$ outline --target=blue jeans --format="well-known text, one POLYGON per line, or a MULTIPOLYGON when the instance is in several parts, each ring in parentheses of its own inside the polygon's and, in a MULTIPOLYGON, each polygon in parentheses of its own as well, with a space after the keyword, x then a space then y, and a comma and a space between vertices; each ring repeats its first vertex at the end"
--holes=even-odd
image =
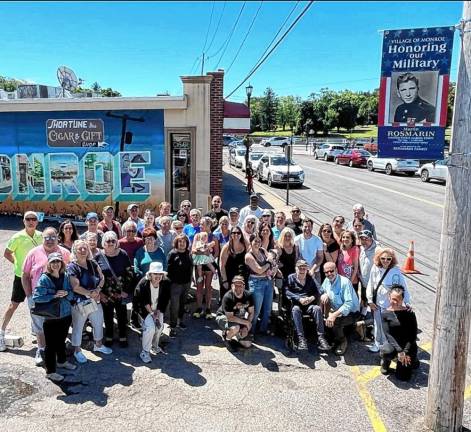
POLYGON ((261 316, 261 319, 259 328, 260 332, 267 332, 268 328, 268 325, 272 309, 273 295, 273 281, 266 278, 261 278, 249 277, 249 292, 252 294, 254 303, 254 315, 251 332, 255 334, 258 317, 261 316))

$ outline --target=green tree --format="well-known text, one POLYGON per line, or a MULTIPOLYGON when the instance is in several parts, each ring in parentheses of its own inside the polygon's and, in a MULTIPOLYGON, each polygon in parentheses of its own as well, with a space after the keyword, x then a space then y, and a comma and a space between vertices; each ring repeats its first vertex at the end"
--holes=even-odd
POLYGON ((265 90, 264 95, 261 99, 260 103, 261 129, 263 131, 270 131, 275 129, 276 123, 278 104, 277 98, 275 92, 269 87, 265 90))
POLYGON ((101 89, 100 93, 101 93, 102 96, 107 97, 120 97, 122 96, 121 93, 111 88, 107 88, 105 89, 101 89))
POLYGON ((257 97, 252 97, 251 100, 250 108, 251 122, 251 130, 252 132, 257 131, 261 131, 261 98, 257 97))
POLYGON ((101 91, 101 87, 98 82, 96 82, 96 81, 92 84, 91 89, 96 92, 100 92, 101 91))
POLYGON ((278 99, 277 121, 277 125, 281 127, 285 132, 287 124, 291 130, 294 130, 298 123, 300 119, 300 99, 296 97, 292 96, 283 96, 278 99))
POLYGON ((12 92, 15 91, 20 83, 20 81, 2 76, 0 76, 0 89, 2 89, 8 92, 12 92))

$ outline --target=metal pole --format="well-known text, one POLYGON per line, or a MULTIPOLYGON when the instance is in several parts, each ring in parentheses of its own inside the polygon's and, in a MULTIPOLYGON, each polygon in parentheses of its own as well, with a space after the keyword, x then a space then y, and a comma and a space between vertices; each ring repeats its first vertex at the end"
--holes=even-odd
POLYGON ((469 114, 471 103, 471 1, 465 1, 463 9, 463 18, 459 27, 461 35, 461 49, 452 128, 452 138, 449 162, 449 173, 447 181, 439 260, 439 270, 436 296, 433 341, 430 371, 428 386, 425 426, 435 432, 462 431, 463 410, 471 313, 471 296, 468 291, 471 284, 471 229, 471 214, 469 207, 471 196, 469 185, 471 181, 471 144, 468 133, 471 129, 471 118, 469 114))
POLYGON ((289 205, 289 187, 290 173, 290 169, 291 155, 293 139, 293 135, 291 135, 291 141, 289 146, 288 147, 287 158, 288 162, 287 175, 286 197, 286 205, 289 205))

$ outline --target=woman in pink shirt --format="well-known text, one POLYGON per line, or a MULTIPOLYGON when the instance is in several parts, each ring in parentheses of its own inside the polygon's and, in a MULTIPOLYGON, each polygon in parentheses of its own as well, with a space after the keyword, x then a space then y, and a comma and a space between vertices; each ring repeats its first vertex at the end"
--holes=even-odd
POLYGON ((346 277, 351 281, 353 286, 358 295, 359 269, 359 247, 355 243, 355 234, 351 231, 346 230, 342 233, 340 238, 341 242, 337 262, 337 269, 339 274, 346 277))

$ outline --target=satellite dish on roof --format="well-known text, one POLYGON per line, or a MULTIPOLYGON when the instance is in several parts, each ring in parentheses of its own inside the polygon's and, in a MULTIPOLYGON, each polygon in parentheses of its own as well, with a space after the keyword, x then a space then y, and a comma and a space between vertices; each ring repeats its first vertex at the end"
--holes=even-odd
POLYGON ((65 97, 65 92, 66 90, 71 92, 75 90, 83 81, 77 77, 73 70, 65 66, 62 66, 57 69, 57 77, 60 84, 63 90, 62 93, 62 97, 65 97))

